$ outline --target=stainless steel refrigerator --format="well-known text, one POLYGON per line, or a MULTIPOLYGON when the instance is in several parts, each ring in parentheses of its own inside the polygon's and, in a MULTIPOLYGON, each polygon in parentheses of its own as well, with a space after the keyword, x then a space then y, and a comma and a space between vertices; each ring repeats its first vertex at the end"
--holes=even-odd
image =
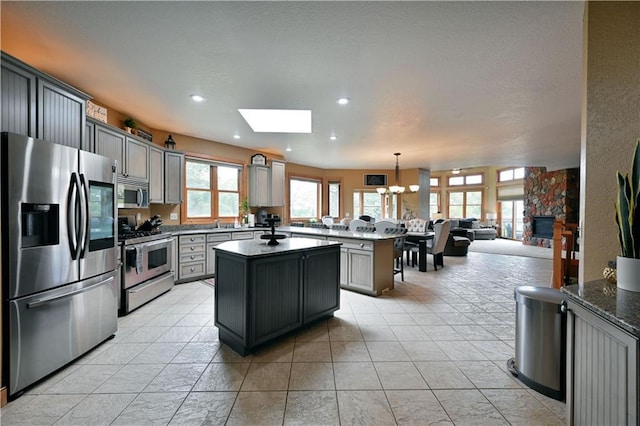
POLYGON ((14 396, 26 387, 62 367, 113 335, 117 329, 117 285, 115 277, 117 253, 116 210, 114 195, 116 179, 116 163, 108 158, 72 148, 14 134, 3 132, 0 149, 2 264, 3 341, 3 374, 10 396, 14 396))

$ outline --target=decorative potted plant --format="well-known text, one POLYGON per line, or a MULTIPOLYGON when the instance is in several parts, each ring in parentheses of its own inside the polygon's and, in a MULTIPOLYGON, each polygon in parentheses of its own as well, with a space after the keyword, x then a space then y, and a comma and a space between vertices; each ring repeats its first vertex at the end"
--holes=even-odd
POLYGON ((137 124, 135 120, 132 118, 128 118, 123 121, 125 128, 125 129, 128 133, 132 133, 132 130, 137 128, 137 124))
POLYGON ((618 227, 618 238, 620 245, 620 254, 617 258, 616 264, 617 286, 622 289, 631 291, 640 292, 640 138, 636 142, 630 174, 623 175, 618 171, 617 176, 616 223, 618 227))
POLYGON ((248 200, 246 197, 241 201, 240 206, 240 212, 242 219, 242 223, 246 225, 248 225, 248 214, 250 210, 248 200))

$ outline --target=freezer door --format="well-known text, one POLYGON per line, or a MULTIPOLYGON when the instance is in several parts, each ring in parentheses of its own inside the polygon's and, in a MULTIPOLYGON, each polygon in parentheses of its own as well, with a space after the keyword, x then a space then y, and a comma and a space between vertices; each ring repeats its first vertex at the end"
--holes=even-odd
POLYGON ((8 301, 9 322, 9 394, 12 395, 72 361, 108 338, 117 331, 117 290, 114 271, 102 276, 32 296, 8 301))
POLYGON ((86 221, 81 225, 85 227, 80 235, 84 238, 80 241, 80 279, 84 279, 111 271, 116 270, 117 247, 117 222, 113 219, 117 217, 115 201, 116 162, 108 158, 80 150, 79 167, 79 177, 81 189, 82 208, 86 213, 86 221))
POLYGON ((8 133, 2 133, 3 160, 2 164, 3 190, 7 197, 2 210, 2 234, 7 235, 6 244, 3 248, 6 264, 8 281, 5 285, 4 299, 28 295, 79 280, 78 262, 73 259, 79 236, 75 226, 81 219, 75 207, 78 203, 77 169, 78 150, 67 147, 8 133))

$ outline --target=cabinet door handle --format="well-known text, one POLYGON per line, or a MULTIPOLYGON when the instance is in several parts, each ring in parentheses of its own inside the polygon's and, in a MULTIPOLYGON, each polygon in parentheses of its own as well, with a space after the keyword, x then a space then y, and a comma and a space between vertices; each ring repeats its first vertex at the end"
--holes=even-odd
POLYGON ((360 243, 360 248, 364 248, 365 244, 364 246, 364 243, 360 243))
POLYGON ((195 267, 191 267, 190 270, 192 272, 196 271, 195 270, 195 267))
POLYGON ((195 250, 195 247, 190 247, 190 250, 193 251, 195 250))
POLYGON ((194 257, 196 256, 192 255, 190 257, 192 260, 196 258, 194 257))
POLYGON ((191 237, 190 240, 191 241, 193 241, 191 242, 195 241, 195 237, 191 237))

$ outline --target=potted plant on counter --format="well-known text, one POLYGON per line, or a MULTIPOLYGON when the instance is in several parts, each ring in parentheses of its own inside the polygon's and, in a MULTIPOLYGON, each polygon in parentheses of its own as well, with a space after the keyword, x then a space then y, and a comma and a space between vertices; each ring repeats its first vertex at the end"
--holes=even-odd
POLYGON ((242 222, 243 226, 248 226, 248 214, 250 210, 248 200, 246 197, 241 201, 240 206, 240 213, 242 218, 242 222))
POLYGON ((636 142, 630 173, 623 176, 618 170, 617 178, 616 221, 618 228, 618 238, 620 246, 620 254, 617 258, 616 265, 617 285, 619 289, 640 292, 640 138, 636 142))

